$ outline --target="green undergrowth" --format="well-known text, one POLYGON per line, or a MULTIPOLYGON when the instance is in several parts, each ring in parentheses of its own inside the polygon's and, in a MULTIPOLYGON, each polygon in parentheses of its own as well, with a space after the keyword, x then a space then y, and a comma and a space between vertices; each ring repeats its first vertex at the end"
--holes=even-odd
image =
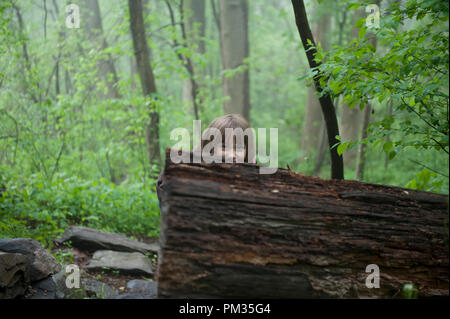
POLYGON ((102 178, 95 180, 83 180, 75 176, 71 177, 57 176, 50 182, 46 181, 41 175, 35 174, 26 177, 22 176, 7 176, 6 172, 2 171, 0 183, 2 186, 0 198, 0 238, 27 237, 36 239, 47 247, 51 247, 53 239, 59 237, 68 225, 80 225, 124 234, 131 237, 142 235, 149 237, 157 237, 159 233, 159 224, 160 220, 158 200, 153 185, 145 185, 138 183, 118 186, 102 178))

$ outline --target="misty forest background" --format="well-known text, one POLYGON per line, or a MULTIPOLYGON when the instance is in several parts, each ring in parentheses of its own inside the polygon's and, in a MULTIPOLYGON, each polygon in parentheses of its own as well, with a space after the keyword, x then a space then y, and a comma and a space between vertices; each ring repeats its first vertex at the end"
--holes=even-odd
POLYGON ((158 237, 160 212, 155 191, 156 179, 164 165, 165 148, 174 145, 169 135, 172 129, 183 126, 192 132, 192 120, 201 119, 203 130, 214 117, 229 113, 243 114, 254 128, 278 128, 279 166, 304 174, 330 178, 330 153, 320 106, 311 78, 322 71, 323 94, 332 96, 338 118, 341 142, 336 150, 344 156, 345 178, 448 194, 448 78, 448 2, 439 0, 323 1, 305 1, 309 22, 317 44, 319 68, 311 71, 297 29, 291 0, 84 0, 74 1, 52 0, 0 0, 0 237, 32 237, 49 247, 68 225, 84 225, 137 237, 158 237), (379 3, 381 12, 379 29, 369 29, 365 24, 365 5, 379 3), (80 28, 67 28, 66 5, 70 3, 78 4, 80 9, 80 28))

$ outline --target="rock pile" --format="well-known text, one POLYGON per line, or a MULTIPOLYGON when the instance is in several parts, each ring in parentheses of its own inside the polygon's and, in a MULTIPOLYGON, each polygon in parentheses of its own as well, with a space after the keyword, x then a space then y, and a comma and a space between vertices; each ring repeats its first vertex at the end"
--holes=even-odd
POLYGON ((153 276, 154 270, 149 258, 145 254, 157 254, 159 250, 159 245, 155 244, 148 244, 130 239, 120 234, 102 231, 86 227, 78 226, 71 226, 66 229, 61 239, 56 240, 60 243, 70 242, 72 246, 84 251, 90 252, 94 252, 93 256, 86 268, 87 270, 96 271, 100 271, 105 269, 117 271, 123 274, 153 276))
MULTIPOLYGON (((0 239, 0 299, 13 298, 47 299, 60 298, 92 298, 147 299, 156 298, 157 286, 155 282, 144 280, 132 280, 127 283, 127 294, 119 295, 117 290, 107 284, 92 278, 80 278, 80 289, 67 288, 66 283, 67 274, 65 270, 48 251, 43 248, 37 241, 28 238, 0 239)), ((109 270, 125 275, 153 277, 154 273, 154 267, 148 256, 159 252, 158 244, 148 244, 136 241, 119 234, 78 226, 69 226, 61 238, 55 241, 59 244, 70 242, 71 246, 86 252, 94 253, 92 257, 84 268, 90 272, 109 270)))
POLYGON ((51 278, 51 275, 60 271, 61 266, 51 254, 41 246, 39 242, 28 238, 17 238, 13 239, 4 239, 0 240, 0 299, 13 298, 23 295, 29 286, 44 298, 54 298, 56 290, 55 285, 51 278))

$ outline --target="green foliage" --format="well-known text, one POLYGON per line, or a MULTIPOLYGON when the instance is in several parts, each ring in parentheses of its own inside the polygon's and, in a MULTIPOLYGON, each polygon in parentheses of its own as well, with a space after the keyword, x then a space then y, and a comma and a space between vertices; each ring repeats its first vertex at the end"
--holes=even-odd
MULTIPOLYGON (((49 182, 37 173, 25 178, 9 176, 10 178, 2 181, 5 189, 0 198, 0 217, 1 237, 32 237, 47 246, 51 246, 51 240, 59 236, 68 225, 81 225, 131 235, 144 235, 154 237, 159 235, 159 210, 158 201, 154 192, 151 187, 136 183, 128 186, 118 186, 104 179, 89 181, 82 180, 76 177, 66 177, 58 174, 53 181, 49 182)), ((2 170, 3 176, 8 175, 2 170)))
POLYGON ((432 172, 428 169, 425 168, 417 174, 417 177, 409 182, 406 186, 407 188, 411 188, 413 189, 429 191, 438 192, 441 190, 443 184, 443 180, 441 176, 434 172, 432 172))
POLYGON ((53 255, 59 264, 65 265, 69 264, 73 264, 74 260, 74 257, 70 249, 60 249, 53 253, 53 255))
POLYGON ((418 291, 414 284, 410 283, 408 284, 404 284, 403 288, 402 289, 402 294, 403 298, 408 299, 417 299, 418 297, 418 291))
MULTIPOLYGON (((399 2, 392 2, 381 16, 379 29, 368 29, 364 24, 365 18, 356 21, 356 27, 360 28, 359 37, 344 46, 334 46, 327 54, 321 53, 316 56, 322 63, 320 70, 324 75, 322 82, 326 92, 335 97, 342 96, 345 103, 352 107, 359 105, 362 109, 369 103, 378 110, 385 109, 390 102, 394 105, 393 113, 386 116, 380 115, 372 117, 373 121, 368 127, 368 137, 359 142, 375 147, 381 144, 383 151, 391 161, 401 152, 408 148, 424 151, 434 149, 438 151, 443 158, 448 158, 449 150, 449 119, 448 115, 449 97, 448 93, 449 79, 448 25, 441 22, 448 22, 449 6, 446 1, 432 0, 426 1, 408 0, 405 7, 399 6, 399 2), (378 49, 374 47, 373 37, 376 37, 378 49)), ((407 187, 431 190, 439 189, 447 175, 444 170, 441 174, 433 174, 423 170, 417 178, 410 181, 407 187)), ((356 145, 358 141, 341 141, 337 151, 341 154, 352 145, 356 145)), ((350 9, 358 8, 361 4, 348 1, 350 9)), ((308 77, 313 78, 313 70, 308 77)))

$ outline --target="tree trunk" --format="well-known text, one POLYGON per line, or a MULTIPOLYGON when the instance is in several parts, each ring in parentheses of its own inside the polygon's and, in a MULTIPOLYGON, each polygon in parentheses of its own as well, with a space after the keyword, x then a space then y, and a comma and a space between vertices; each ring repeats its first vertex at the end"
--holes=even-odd
MULTIPOLYGON (((331 162, 331 177, 334 179, 344 179, 344 170, 342 157, 337 154, 337 147, 331 148, 340 141, 335 138, 339 134, 339 130, 334 106, 330 96, 326 94, 320 97, 319 100, 327 128, 328 142, 330 148, 331 162)), ((301 0, 292 0, 293 7, 297 26, 303 46, 305 50, 310 67, 315 69, 321 65, 316 63, 314 56, 317 52, 315 48, 315 43, 308 22, 303 1, 301 0), (312 43, 313 47, 311 48, 308 42, 312 43)), ((316 89, 319 94, 322 92, 322 88, 320 84, 321 74, 319 74, 314 77, 314 82, 316 89)))
MULTIPOLYGON (((132 35, 133 45, 142 89, 144 96, 148 97, 157 92, 154 76, 150 62, 149 53, 145 32, 142 10, 142 0, 129 0, 128 2, 130 14, 130 28, 132 35)), ((156 163, 160 164, 159 135, 159 115, 156 109, 155 103, 151 103, 149 113, 150 123, 146 124, 146 141, 148 156, 150 164, 156 163)))
MULTIPOLYGON (((307 88, 307 94, 306 109, 302 133, 301 148, 306 156, 307 157, 311 157, 311 151, 314 150, 318 151, 319 149, 322 124, 324 121, 320 106, 320 103, 314 87, 311 86, 307 88)), ((321 43, 322 47, 326 50, 328 49, 328 41, 327 37, 329 33, 330 14, 325 14, 318 20, 314 24, 312 28, 314 39, 321 43)), ((318 12, 318 6, 316 3, 315 11, 318 12)), ((316 151, 316 157, 319 156, 316 151)))
MULTIPOLYGON (((326 133, 326 126, 323 120, 321 124, 322 127, 320 133, 320 138, 318 154, 316 158, 314 171, 312 176, 319 176, 321 169, 323 163, 325 158, 327 148, 326 133)), ((344 27, 346 23, 347 17, 347 9, 345 8, 342 13, 342 19, 339 19, 337 16, 339 16, 339 12, 335 17, 336 24, 338 27, 338 41, 336 45, 341 46, 344 33, 344 27)), ((334 102, 335 108, 335 112, 338 113, 339 97, 337 97, 334 102)))
MULTIPOLYGON (((359 105, 355 105, 353 108, 349 108, 348 104, 344 102, 340 111, 340 129, 342 141, 349 140, 356 141, 359 139, 361 130, 361 122, 364 116, 363 113, 359 107, 359 105)), ((357 148, 350 150, 346 150, 343 155, 344 163, 345 167, 354 167, 357 158, 358 152, 357 148)), ((355 25, 356 21, 364 17, 364 10, 360 9, 361 10, 356 11, 353 21, 353 25, 355 25)), ((350 41, 358 37, 358 33, 359 29, 354 26, 351 33, 351 37, 350 41)))
POLYGON ((130 70, 131 84, 131 88, 133 91, 136 87, 135 75, 138 73, 136 62, 136 60, 135 56, 130 56, 130 70))
POLYGON ((337 298, 385 298, 400 297, 403 284, 412 283, 418 288, 420 297, 449 296, 449 252, 444 243, 448 204, 447 196, 395 187, 350 181, 324 180, 280 169, 274 175, 260 175, 258 165, 251 164, 172 164, 168 149, 164 177, 162 202, 162 216, 159 263, 157 273, 159 298, 309 298, 314 297, 337 298), (371 273, 366 273, 366 266, 376 264, 380 271, 380 288, 366 288, 366 280, 371 273))
MULTIPOLYGON (((105 51, 108 47, 106 39, 103 33, 102 20, 98 0, 84 0, 84 4, 80 7, 85 11, 83 15, 88 18, 83 23, 84 28, 89 40, 95 45, 97 50, 105 51)), ((100 59, 98 62, 99 73, 106 83, 108 90, 107 98, 120 98, 120 95, 115 85, 118 81, 116 70, 111 56, 108 52, 106 59, 100 59), (112 79, 109 78, 112 74, 112 79)))
MULTIPOLYGON (((388 107, 388 111, 387 115, 388 117, 392 116, 393 110, 393 101, 394 100, 390 99, 388 107)), ((384 164, 384 168, 385 170, 388 169, 389 158, 389 154, 386 154, 385 157, 384 164)), ((385 142, 389 142, 390 140, 390 135, 387 135, 385 139, 385 142)))
MULTIPOLYGON (((12 1, 12 7, 15 11, 18 22, 19 29, 19 33, 21 40, 22 47, 23 61, 21 65, 21 72, 23 75, 23 79, 22 84, 24 93, 29 95, 34 103, 40 103, 40 98, 39 100, 34 91, 34 85, 31 74, 32 72, 31 63, 28 52, 27 41, 27 37, 25 33, 25 28, 20 8, 12 1)), ((39 83, 36 83, 37 88, 39 89, 39 83)))
POLYGON ((65 92, 67 94, 71 94, 73 93, 71 79, 70 80, 70 75, 67 69, 64 70, 64 74, 65 92))
POLYGON ((57 97, 60 93, 60 77, 59 56, 58 59, 56 63, 55 70, 55 93, 57 97))
POLYGON ((191 43, 197 45, 197 52, 202 54, 205 53, 205 44, 204 40, 205 32, 205 0, 184 0, 184 20, 186 31, 187 40, 191 43))
POLYGON ((248 9, 247 0, 219 0, 220 10, 220 27, 222 66, 223 70, 235 69, 244 65, 246 69, 235 74, 231 77, 225 76, 223 78, 222 95, 229 97, 223 104, 225 114, 241 114, 248 122, 250 118, 249 81, 249 73, 248 66, 244 61, 249 55, 248 24, 248 9))
MULTIPOLYGON (((205 32, 205 0, 188 0, 183 2, 183 9, 184 25, 187 45, 191 47, 196 46, 199 54, 205 54, 205 44, 204 40, 205 32)), ((193 74, 191 74, 189 79, 186 79, 183 83, 183 101, 191 105, 194 109, 199 107, 194 104, 199 86, 194 76, 199 74, 200 71, 196 68, 190 57, 188 63, 192 63, 193 74)), ((198 113, 196 118, 198 120, 198 113)))
POLYGON ((311 175, 315 176, 319 176, 321 169, 323 163, 325 159, 327 146, 326 133, 327 135, 324 121, 322 121, 320 130, 319 135, 319 140, 317 156, 316 156, 313 174, 311 175))
POLYGON ((310 157, 312 150, 317 150, 319 143, 319 138, 321 127, 321 122, 323 122, 323 116, 321 110, 319 100, 315 88, 310 86, 311 87, 307 87, 307 95, 305 115, 303 122, 301 145, 302 152, 306 157, 310 157))
MULTIPOLYGON (((355 179, 359 180, 363 180, 364 176, 364 170, 365 166, 366 158, 365 158, 366 144, 361 144, 358 149, 358 161, 355 174, 355 179)), ((370 115, 372 111, 372 108, 370 104, 366 104, 363 113, 363 120, 361 132, 361 139, 367 138, 367 130, 370 120, 370 115)), ((377 42, 376 35, 368 33, 367 36, 371 36, 370 37, 369 41, 376 50, 377 47, 377 42)), ((380 3, 380 0, 376 0, 375 2, 379 7, 380 3)))
MULTIPOLYGON (((361 111, 358 104, 353 107, 354 108, 349 108, 347 103, 343 103, 340 114, 340 125, 341 137, 342 141, 349 141, 347 140, 358 141, 361 129, 361 111)), ((353 149, 351 150, 347 150, 343 153, 344 165, 347 167, 353 167, 357 156, 358 149, 353 149)))
MULTIPOLYGON (((359 146, 358 153, 358 163, 356 168, 355 177, 356 180, 363 180, 364 176, 364 171, 366 159, 365 158, 365 154, 366 144, 362 144, 359 146)), ((361 139, 363 139, 367 138, 367 128, 369 123, 370 117, 371 108, 370 104, 366 104, 363 114, 363 122, 362 126, 361 139)))

